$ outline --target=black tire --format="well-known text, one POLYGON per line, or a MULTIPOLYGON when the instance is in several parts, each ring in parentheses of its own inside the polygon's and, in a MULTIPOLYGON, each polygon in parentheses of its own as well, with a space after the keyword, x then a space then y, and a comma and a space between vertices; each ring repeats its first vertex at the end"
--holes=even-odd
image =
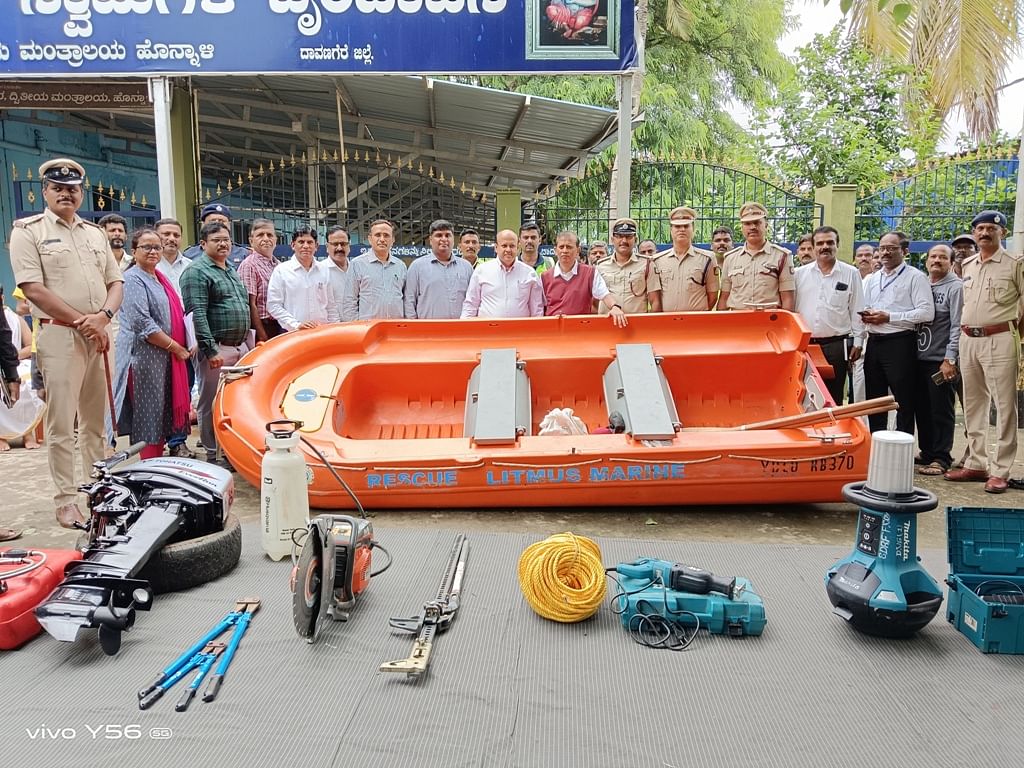
POLYGON ((223 530, 209 535, 166 545, 154 555, 138 574, 137 578, 149 580, 155 595, 184 590, 206 583, 231 571, 238 563, 241 552, 241 528, 238 518, 232 513, 226 517, 223 530))

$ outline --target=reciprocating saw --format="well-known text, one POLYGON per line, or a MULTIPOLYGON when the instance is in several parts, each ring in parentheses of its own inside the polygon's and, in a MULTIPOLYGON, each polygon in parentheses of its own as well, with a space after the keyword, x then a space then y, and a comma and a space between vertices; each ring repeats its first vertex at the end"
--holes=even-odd
POLYGON ((735 600, 743 590, 742 584, 737 590, 737 579, 718 577, 708 571, 692 566, 657 559, 643 558, 630 563, 619 563, 615 569, 619 574, 629 579, 646 580, 664 585, 669 590, 703 595, 713 592, 721 593, 731 600, 735 600))
MULTIPOLYGON (((613 569, 607 569, 618 585, 618 591, 612 599, 613 611, 619 615, 624 627, 631 631, 645 632, 656 626, 659 633, 665 631, 655 619, 693 629, 703 628, 713 634, 746 635, 760 635, 765 625, 764 606, 749 580, 741 577, 722 578, 700 568, 653 558, 641 558, 632 562, 620 563, 613 569)), ((681 648, 690 642, 684 639, 681 648)))

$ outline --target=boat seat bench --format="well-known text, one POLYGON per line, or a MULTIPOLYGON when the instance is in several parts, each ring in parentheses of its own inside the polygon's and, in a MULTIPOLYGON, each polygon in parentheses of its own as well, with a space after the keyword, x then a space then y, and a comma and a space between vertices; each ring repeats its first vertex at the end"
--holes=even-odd
POLYGON ((532 413, 530 383, 524 366, 518 362, 516 348, 486 349, 481 352, 480 361, 471 374, 467 388, 464 435, 480 445, 495 445, 515 443, 519 435, 529 433, 532 422, 532 413))
POLYGON ((670 386, 650 344, 618 344, 615 358, 605 371, 603 383, 610 422, 612 413, 618 412, 625 424, 625 431, 638 440, 666 440, 674 438, 680 424, 670 386))

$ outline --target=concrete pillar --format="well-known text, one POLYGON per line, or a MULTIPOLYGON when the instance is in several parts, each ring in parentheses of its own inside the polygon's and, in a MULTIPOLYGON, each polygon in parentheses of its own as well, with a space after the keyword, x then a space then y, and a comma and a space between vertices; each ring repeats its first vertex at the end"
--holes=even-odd
POLYGON ((173 99, 171 112, 173 160, 177 182, 174 192, 175 204, 184 226, 196 218, 195 207, 200 200, 199 140, 196 105, 191 90, 177 86, 173 91, 173 99))
POLYGON ((513 189, 507 190, 498 190, 495 194, 496 220, 496 232, 508 229, 518 233, 521 223, 521 202, 520 191, 513 189))
POLYGON ((151 78, 150 85, 154 106, 160 197, 159 205, 161 216, 177 218, 182 223, 186 242, 195 222, 195 206, 199 197, 199 183, 197 162, 198 150, 198 140, 194 106, 191 94, 187 89, 175 86, 168 78, 151 78))
POLYGON ((833 184, 815 189, 815 203, 823 205, 824 209, 824 224, 835 228, 839 233, 839 256, 842 260, 852 263, 854 250, 855 218, 857 191, 857 186, 852 184, 833 184))
POLYGON ((631 215, 631 119, 633 107, 632 100, 632 74, 622 74, 617 77, 617 93, 619 101, 618 118, 618 137, 616 163, 617 174, 615 187, 613 191, 615 207, 611 218, 627 217, 631 215))

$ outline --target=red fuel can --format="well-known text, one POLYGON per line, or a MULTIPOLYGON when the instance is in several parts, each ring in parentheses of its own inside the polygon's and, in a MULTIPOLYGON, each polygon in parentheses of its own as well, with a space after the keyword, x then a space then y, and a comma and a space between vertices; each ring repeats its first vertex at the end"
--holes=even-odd
POLYGON ((47 597, 64 577, 65 568, 69 562, 82 559, 81 552, 74 550, 38 550, 23 548, 0 548, 0 650, 16 649, 41 632, 41 628, 32 610, 47 597))

